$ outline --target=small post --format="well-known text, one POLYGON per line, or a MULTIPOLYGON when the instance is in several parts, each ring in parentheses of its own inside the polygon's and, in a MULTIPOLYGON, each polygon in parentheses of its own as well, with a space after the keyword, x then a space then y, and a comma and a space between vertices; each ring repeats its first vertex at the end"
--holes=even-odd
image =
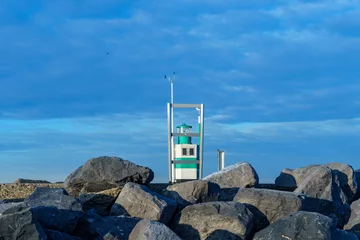
POLYGON ((218 171, 222 170, 224 167, 224 160, 225 162, 224 155, 224 151, 217 149, 218 163, 218 171))

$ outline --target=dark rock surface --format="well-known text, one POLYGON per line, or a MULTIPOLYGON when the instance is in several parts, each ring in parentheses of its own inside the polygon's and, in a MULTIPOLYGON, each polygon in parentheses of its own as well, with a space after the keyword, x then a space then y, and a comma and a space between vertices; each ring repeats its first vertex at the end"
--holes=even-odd
POLYGON ((175 213, 177 206, 177 202, 173 200, 160 195, 151 191, 145 186, 134 183, 127 183, 122 190, 111 209, 111 215, 129 215, 133 217, 145 218, 158 221, 167 224, 171 219, 175 213))
POLYGON ((208 202, 188 206, 179 213, 176 216, 170 228, 180 237, 185 240, 206 239, 244 239, 248 237, 252 231, 253 221, 253 215, 250 210, 246 208, 244 204, 233 202, 208 202))
POLYGON ((79 194, 88 193, 99 192, 104 190, 113 188, 118 186, 122 186, 128 182, 133 182, 146 185, 152 181, 154 177, 153 171, 149 168, 137 165, 129 161, 116 157, 101 156, 103 157, 94 158, 89 160, 69 175, 64 182, 64 188, 72 195, 78 196, 79 194))
POLYGON ((80 203, 82 204, 83 211, 87 211, 88 210, 93 209, 97 212, 96 213, 102 216, 108 216, 110 213, 111 208, 114 203, 116 199, 116 197, 108 195, 102 194, 83 194, 79 196, 80 203))
POLYGON ((117 239, 115 238, 124 239, 128 239, 131 232, 135 226, 141 219, 128 217, 116 216, 102 217, 98 215, 93 211, 89 210, 82 215, 79 220, 76 228, 73 235, 81 238, 87 240, 97 240, 104 239, 107 235, 106 239, 117 239))
POLYGON ((256 233, 253 240, 278 240, 282 239, 293 240, 306 240, 310 239, 319 240, 357 240, 357 237, 353 234, 337 229, 332 219, 318 213, 303 212, 301 211, 285 219, 281 219, 270 225, 266 228, 256 233))
POLYGON ((69 196, 65 189, 61 188, 36 188, 33 194, 32 194, 27 198, 23 202, 32 208, 40 206, 50 206, 55 207, 59 209, 63 209, 76 211, 80 211, 82 210, 82 206, 79 200, 71 196, 69 196))
POLYGON ((24 226, 34 224, 37 222, 35 217, 34 216, 34 215, 30 209, 26 209, 28 210, 21 211, 13 214, 8 214, 0 216, 0 239, 5 240, 12 240, 14 235, 23 233, 20 231, 15 234, 16 230, 23 227, 23 225, 26 231, 27 227, 24 226))

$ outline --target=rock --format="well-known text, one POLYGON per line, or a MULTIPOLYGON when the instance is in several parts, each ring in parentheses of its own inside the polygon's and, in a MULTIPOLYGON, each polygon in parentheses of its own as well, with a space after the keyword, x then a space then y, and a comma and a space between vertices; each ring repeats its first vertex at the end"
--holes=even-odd
POLYGON ((254 214, 254 230, 258 231, 266 227, 270 224, 280 219, 286 218, 302 209, 303 203, 305 196, 303 195, 289 192, 273 190, 263 189, 245 188, 241 188, 238 192, 234 198, 234 202, 235 201, 245 204, 248 209, 254 214))
POLYGON ((117 187, 122 186, 128 182, 133 182, 146 185, 150 183, 154 178, 154 174, 152 170, 146 167, 139 166, 129 161, 117 157, 113 157, 101 156, 103 157, 94 158, 89 160, 83 165, 69 175, 64 182, 64 188, 68 190, 70 194, 78 196, 81 193, 97 192, 117 187))
POLYGON ((340 183, 339 182, 338 177, 329 167, 320 165, 321 166, 311 167, 311 173, 308 173, 301 181, 298 185, 294 192, 297 193, 302 193, 307 195, 307 196, 319 199, 323 199, 331 201, 338 201, 342 203, 347 203, 347 199, 346 196, 340 187, 340 183))
POLYGON ((180 240, 182 239, 178 236, 170 229, 165 225, 159 222, 154 221, 146 219, 144 219, 139 222, 136 225, 129 236, 129 240, 180 240))
POLYGON ((116 216, 102 217, 97 214, 93 210, 89 210, 82 215, 79 220, 76 228, 73 235, 79 237, 83 239, 105 239, 105 235, 107 240, 114 239, 128 239, 131 232, 135 226, 141 219, 128 217, 116 216))
MULTIPOLYGON (((284 169, 280 175, 276 178, 275 182, 278 187, 286 187, 290 188, 293 187, 297 188, 306 180, 311 176, 317 175, 316 176, 320 177, 319 171, 323 173, 324 169, 328 168, 332 170, 333 177, 337 179, 339 187, 340 187, 346 196, 347 201, 351 202, 354 200, 357 189, 357 185, 356 178, 354 170, 350 165, 333 162, 325 164, 319 165, 311 165, 304 167, 298 168, 294 170, 288 169, 284 169), (318 169, 322 169, 321 171, 318 169)), ((330 200, 329 197, 321 199, 326 199, 330 200)))
POLYGON ((171 226, 171 228, 180 238, 185 240, 187 239, 191 240, 196 239, 246 239, 252 230, 253 219, 253 215, 250 210, 247 209, 244 204, 233 202, 209 202, 191 205, 190 205, 185 208, 179 213, 176 216, 171 226))
POLYGON ((347 164, 343 164, 334 162, 330 162, 332 163, 324 164, 333 170, 334 172, 338 177, 340 184, 340 186, 343 191, 347 197, 347 198, 350 204, 354 199, 357 192, 357 183, 355 173, 353 167, 347 164))
POLYGON ((259 183, 259 179, 257 174, 254 168, 250 164, 245 162, 241 162, 227 167, 219 171, 209 175, 202 179, 204 180, 216 183, 222 188, 237 188, 254 187, 259 183))
POLYGON ((46 235, 48 239, 49 240, 82 240, 81 238, 75 237, 68 234, 52 230, 45 230, 46 235))
POLYGON ((171 219, 175 213, 177 206, 177 202, 173 200, 160 195, 151 191, 147 187, 135 183, 129 182, 124 187, 115 202, 111 209, 111 215, 129 215, 133 217, 143 218, 158 221, 167 224, 171 219))
MULTIPOLYGON (((39 223, 30 223, 32 224, 23 225, 17 228, 13 235, 13 238, 11 239, 20 240, 47 240, 48 238, 43 229, 39 223)), ((49 238, 51 239, 49 240, 55 240, 53 239, 49 238)))
POLYGON ((82 211, 82 207, 80 201, 76 199, 73 197, 69 196, 65 189, 61 188, 48 188, 38 187, 40 188, 36 188, 34 192, 28 197, 23 202, 32 208, 40 206, 51 206, 55 207, 59 209, 63 209, 77 211, 82 211))
POLYGON ((15 213, 25 209, 26 208, 28 208, 27 205, 21 202, 17 202, 15 203, 0 203, 0 216, 3 215, 11 213, 15 213))
POLYGON ((348 230, 355 233, 360 236, 360 199, 351 204, 351 212, 350 217, 347 223, 344 227, 344 230, 348 230))
POLYGON ((355 201, 359 199, 360 199, 360 169, 358 169, 354 171, 355 178, 357 185, 358 189, 357 187, 357 192, 354 197, 353 201, 355 201))
POLYGON ((25 183, 36 184, 51 184, 51 182, 44 180, 37 180, 25 179, 19 178, 15 180, 14 183, 25 184, 25 183))
POLYGON ((218 201, 220 193, 220 188, 218 184, 202 180, 196 180, 194 181, 189 181, 168 186, 163 192, 163 195, 167 197, 177 201, 180 205, 181 209, 187 206, 192 204, 213 201, 218 201))
POLYGON ((1 240, 13 240, 13 235, 19 234, 22 232, 18 232, 15 234, 16 229, 22 228, 23 226, 30 225, 36 223, 36 220, 32 212, 28 209, 23 211, 12 214, 8 214, 0 216, 0 234, 1 240))
POLYGON ((64 209, 59 209, 56 207, 49 206, 45 207, 41 206, 37 207, 31 209, 38 222, 46 229, 54 230, 62 232, 69 234, 72 234, 82 213, 80 211, 76 211, 64 209))
POLYGON ((256 233, 253 240, 277 240, 281 239, 296 240, 305 240, 309 239, 324 240, 357 240, 356 236, 336 228, 334 223, 332 219, 326 216, 317 213, 305 212, 301 211, 285 219, 281 219, 270 225, 266 228, 256 233))
POLYGON ((110 214, 110 210, 116 199, 116 197, 110 195, 102 194, 81 194, 79 198, 80 202, 83 207, 83 211, 86 211, 90 209, 95 209, 96 213, 102 216, 107 216, 110 214))

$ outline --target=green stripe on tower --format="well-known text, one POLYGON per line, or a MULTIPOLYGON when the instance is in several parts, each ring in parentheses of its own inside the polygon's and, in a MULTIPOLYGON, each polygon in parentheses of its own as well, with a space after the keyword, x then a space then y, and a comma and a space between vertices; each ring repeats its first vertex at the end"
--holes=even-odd
MULTIPOLYGON (((187 169, 191 168, 195 169, 197 168, 197 164, 175 164, 175 168, 180 169, 182 168, 187 169)), ((190 161, 197 160, 197 158, 176 158, 175 161, 178 160, 182 160, 180 161, 184 160, 184 161, 188 160, 190 161)))

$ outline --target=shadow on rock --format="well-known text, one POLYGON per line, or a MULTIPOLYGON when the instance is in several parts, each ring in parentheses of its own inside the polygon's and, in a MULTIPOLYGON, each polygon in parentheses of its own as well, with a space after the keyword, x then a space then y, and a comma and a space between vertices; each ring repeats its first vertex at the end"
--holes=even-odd
POLYGON ((226 230, 216 230, 210 234, 205 240, 242 240, 244 239, 226 230))
POLYGON ((339 228, 343 228, 344 225, 349 221, 350 215, 350 206, 337 201, 331 201, 323 199, 319 199, 311 197, 307 197, 306 199, 305 197, 304 203, 302 207, 302 211, 311 212, 316 212, 324 215, 330 217, 336 221, 338 229, 339 228))

